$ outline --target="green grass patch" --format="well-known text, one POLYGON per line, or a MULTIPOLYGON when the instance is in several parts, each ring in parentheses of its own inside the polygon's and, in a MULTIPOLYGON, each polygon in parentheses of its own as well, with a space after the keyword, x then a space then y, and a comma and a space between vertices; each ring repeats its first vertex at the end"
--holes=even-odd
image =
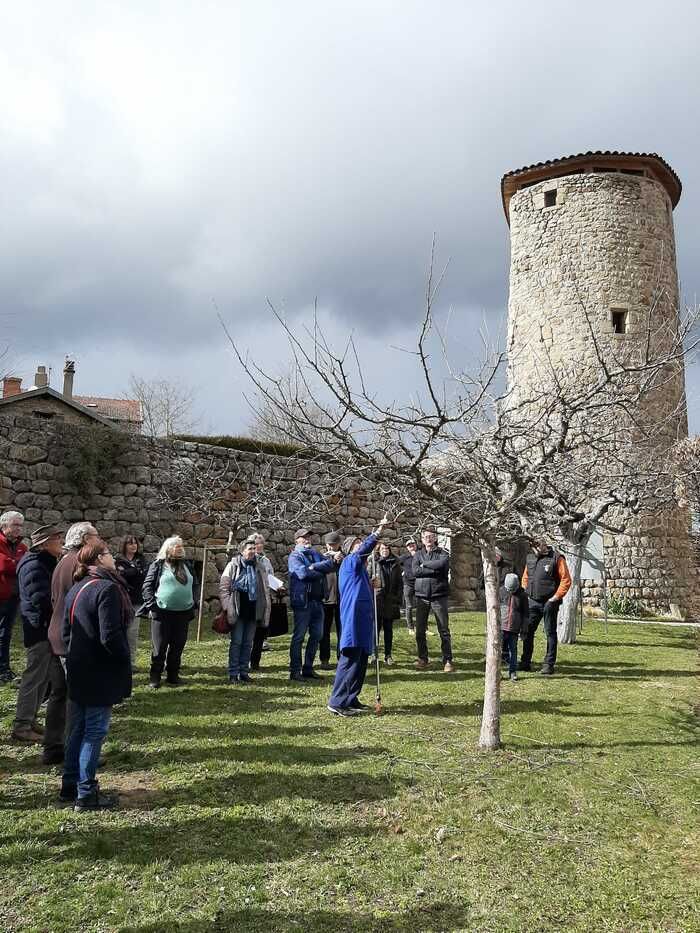
MULTIPOLYGON (((275 640, 252 687, 229 687, 225 677, 227 641, 213 638, 186 646, 183 689, 151 691, 145 686, 148 655, 145 634, 134 698, 115 711, 101 785, 122 792, 124 808, 114 814, 77 814, 57 804, 58 774, 42 766, 36 750, 8 742, 16 691, 0 688, 3 742, 0 746, 0 930, 7 931, 101 931, 191 933, 210 931, 389 931, 688 931, 700 929, 698 802, 697 642, 692 630, 615 624, 606 635, 600 622, 587 622, 576 646, 561 646, 557 674, 549 679, 531 673, 503 686, 503 749, 493 754, 476 750, 482 691, 483 617, 463 614, 452 618, 457 672, 446 676, 436 662, 427 673, 413 670, 415 648, 404 628, 397 631, 394 669, 382 668, 385 715, 338 719, 325 710, 332 674, 321 685, 290 685, 287 679, 288 638, 275 640)), ((22 649, 15 643, 15 669, 22 669, 22 649)), ((433 635, 428 645, 438 657, 439 640, 433 635)), ((544 649, 539 633, 535 657, 544 649)))

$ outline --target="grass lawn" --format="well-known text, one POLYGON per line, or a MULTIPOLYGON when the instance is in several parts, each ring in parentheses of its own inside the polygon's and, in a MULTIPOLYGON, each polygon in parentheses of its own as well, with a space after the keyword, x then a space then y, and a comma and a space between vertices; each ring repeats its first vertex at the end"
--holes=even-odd
MULTIPOLYGON (((503 749, 495 754, 476 751, 482 683, 483 618, 477 614, 452 617, 457 673, 445 676, 437 664, 421 674, 413 670, 414 652, 405 629, 398 631, 394 669, 383 669, 385 715, 339 719, 325 711, 331 675, 320 685, 289 685, 286 672, 288 639, 278 639, 263 659, 264 671, 250 687, 229 687, 224 676, 227 641, 212 638, 185 652, 187 688, 150 691, 144 685, 148 651, 141 651, 134 698, 115 711, 101 786, 124 792, 121 812, 77 815, 57 804, 58 773, 41 765, 37 750, 8 742, 16 693, 11 687, 1 687, 0 931, 173 931, 402 931, 700 931, 698 800, 697 634, 687 629, 624 625, 586 624, 578 645, 561 647, 557 674, 550 680, 531 673, 503 686, 503 749)), ((542 658, 543 634, 537 633, 535 660, 542 658)), ((22 670, 22 647, 15 641, 16 669, 22 670)))

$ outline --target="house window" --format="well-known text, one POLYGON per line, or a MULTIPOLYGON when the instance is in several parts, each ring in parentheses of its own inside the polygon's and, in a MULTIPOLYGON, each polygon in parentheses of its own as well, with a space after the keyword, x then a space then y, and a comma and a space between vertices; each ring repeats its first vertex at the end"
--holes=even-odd
POLYGON ((611 316, 613 333, 618 334, 625 334, 627 331, 627 310, 613 309, 611 312, 611 316))
POLYGON ((544 207, 550 207, 555 206, 557 202, 557 189, 546 191, 544 193, 544 207))

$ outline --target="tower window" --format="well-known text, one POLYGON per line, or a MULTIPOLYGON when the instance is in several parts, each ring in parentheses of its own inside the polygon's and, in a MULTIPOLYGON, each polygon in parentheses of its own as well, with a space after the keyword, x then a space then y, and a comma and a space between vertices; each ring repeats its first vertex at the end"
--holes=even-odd
POLYGON ((557 202, 557 189, 546 191, 544 193, 544 207, 550 207, 555 206, 557 202))
POLYGON ((627 331, 627 311, 623 310, 612 310, 611 313, 613 334, 625 334, 627 331))

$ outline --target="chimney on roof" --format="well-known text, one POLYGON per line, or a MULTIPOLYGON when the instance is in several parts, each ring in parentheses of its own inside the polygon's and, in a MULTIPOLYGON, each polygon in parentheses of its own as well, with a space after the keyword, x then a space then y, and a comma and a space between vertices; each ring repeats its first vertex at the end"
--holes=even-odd
POLYGON ((34 388, 44 388, 48 386, 48 377, 45 365, 39 365, 35 374, 34 379, 34 388))
POLYGON ((73 383, 75 372, 75 362, 66 358, 63 373, 64 378, 63 385, 63 396, 68 399, 72 399, 73 395, 73 383))
POLYGON ((22 392, 21 386, 22 378, 8 375, 3 378, 2 393, 2 397, 5 398, 18 395, 22 392))

